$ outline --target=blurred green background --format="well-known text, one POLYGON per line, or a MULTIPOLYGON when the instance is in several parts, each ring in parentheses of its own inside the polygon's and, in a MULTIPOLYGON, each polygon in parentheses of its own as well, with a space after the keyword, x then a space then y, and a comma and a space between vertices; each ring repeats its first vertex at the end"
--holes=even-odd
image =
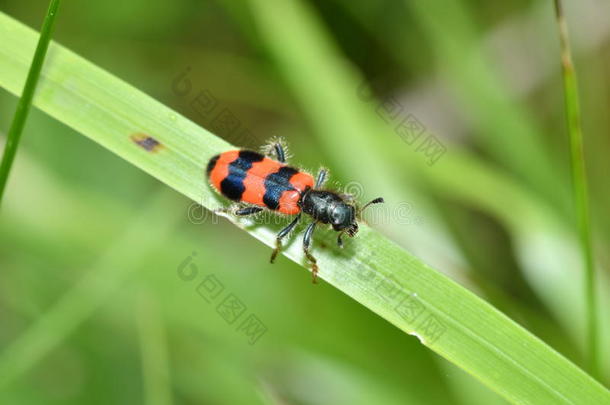
MULTIPOLYGON (((385 195, 388 207, 368 220, 372 226, 484 298, 580 366, 584 365, 581 275, 569 191, 568 150, 552 2, 406 1, 184 1, 108 1, 102 2, 63 2, 55 29, 55 40, 234 144, 254 148, 272 136, 284 136, 291 147, 292 163, 314 171, 322 164, 330 168, 333 179, 354 188, 362 200, 385 195), (409 116, 446 150, 433 159, 401 136, 395 126, 409 116), (202 90, 218 104, 208 116, 198 113, 191 102, 202 90), (239 126, 221 125, 213 119, 225 109, 239 126)), ((300 404, 502 404, 504 399, 324 282, 314 287, 303 268, 281 257, 273 267, 268 262, 270 250, 225 221, 197 209, 187 200, 86 138, 34 109, 28 122, 3 204, 0 226, 0 374, 11 378, 0 382, 1 403, 300 404), (243 314, 234 323, 226 322, 218 305, 226 298, 242 304, 243 314), (198 286, 211 276, 225 288, 215 300, 207 302, 198 286), (254 336, 239 328, 251 313, 261 322, 264 333, 254 336), (180 277, 186 270, 195 276, 189 281, 180 277)), ((609 120, 610 6, 598 1, 566 2, 580 84, 596 253, 602 293, 607 292, 610 235, 609 120)), ((0 0, 0 10, 38 30, 48 2, 0 0)), ((16 105, 16 98, 0 89, 0 129, 4 138, 16 105)), ((608 341, 601 341, 606 386, 609 381, 608 341)), ((600 319, 603 333, 608 333, 609 319, 600 319)))

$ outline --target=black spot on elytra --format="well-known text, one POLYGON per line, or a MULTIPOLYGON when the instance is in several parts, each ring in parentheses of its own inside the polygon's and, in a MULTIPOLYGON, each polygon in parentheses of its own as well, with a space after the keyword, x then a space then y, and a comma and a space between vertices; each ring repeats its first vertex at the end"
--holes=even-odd
POLYGON ((268 208, 275 210, 279 208, 279 201, 283 191, 292 190, 295 188, 290 184, 290 178, 298 172, 298 170, 288 166, 283 166, 276 172, 269 174, 264 181, 265 189, 265 193, 263 197, 263 201, 268 208))
POLYGON ((222 194, 228 198, 235 201, 239 201, 245 189, 243 181, 247 175, 247 171, 252 167, 253 163, 264 160, 264 156, 258 153, 246 150, 242 150, 239 153, 239 157, 229 164, 229 172, 226 178, 222 180, 220 186, 222 194))

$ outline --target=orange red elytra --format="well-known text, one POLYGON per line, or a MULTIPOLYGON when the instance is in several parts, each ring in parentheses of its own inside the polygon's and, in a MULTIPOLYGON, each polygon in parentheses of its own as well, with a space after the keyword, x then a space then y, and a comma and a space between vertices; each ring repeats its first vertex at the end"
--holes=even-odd
POLYGON ((369 204, 383 203, 382 197, 372 200, 359 209, 351 196, 328 190, 321 189, 327 177, 327 170, 321 169, 315 179, 309 174, 286 164, 284 149, 280 142, 275 142, 270 149, 275 153, 275 159, 250 150, 236 150, 228 151, 212 157, 208 163, 206 173, 211 184, 218 192, 229 199, 242 204, 233 214, 240 216, 253 215, 265 209, 288 215, 296 215, 292 222, 280 231, 276 238, 276 246, 271 257, 272 264, 281 249, 281 242, 299 222, 303 213, 309 215, 313 220, 304 232, 303 247, 305 255, 311 264, 313 279, 315 284, 318 270, 317 261, 310 250, 312 236, 317 224, 330 224, 335 231, 339 232, 337 242, 339 246, 343 246, 341 237, 345 232, 352 238, 358 231, 357 217, 369 204))

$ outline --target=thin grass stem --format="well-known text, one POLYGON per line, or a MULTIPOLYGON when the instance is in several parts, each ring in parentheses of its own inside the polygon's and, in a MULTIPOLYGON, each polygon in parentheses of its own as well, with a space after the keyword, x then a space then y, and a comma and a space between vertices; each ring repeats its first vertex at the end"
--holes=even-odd
POLYGON ((51 0, 41 29, 41 33, 39 39, 24 87, 21 97, 17 105, 13 120, 7 135, 7 139, 0 165, 0 205, 2 200, 10 172, 20 140, 29 112, 34 94, 45 58, 51 37, 55 19, 59 5, 60 0, 51 0))
POLYGON ((560 43, 562 72, 565 97, 566 118, 570 143, 572 184, 580 246, 585 273, 585 288, 584 292, 586 313, 587 358, 589 371, 593 377, 599 378, 600 372, 598 348, 598 342, 597 303, 595 285, 595 270, 593 260, 593 252, 588 198, 588 194, 581 122, 581 118, 576 75, 572 58, 567 25, 563 11, 561 0, 554 0, 560 43))

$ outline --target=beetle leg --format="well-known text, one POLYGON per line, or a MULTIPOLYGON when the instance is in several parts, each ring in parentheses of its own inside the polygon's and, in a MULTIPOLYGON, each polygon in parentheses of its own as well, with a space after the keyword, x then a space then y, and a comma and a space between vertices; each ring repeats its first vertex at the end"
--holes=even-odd
POLYGON ((322 168, 318 173, 316 179, 314 189, 318 189, 323 186, 324 182, 325 183, 328 172, 328 170, 324 168, 322 168))
POLYGON ((337 239, 337 244, 339 248, 343 248, 344 247, 343 243, 342 236, 344 232, 343 231, 339 233, 337 239))
POLYGON ((286 158, 284 149, 280 142, 276 142, 278 143, 274 143, 273 147, 278 161, 282 163, 284 163, 286 162, 286 158))
POLYGON ((274 158, 281 163, 286 163, 287 157, 287 152, 285 144, 283 139, 278 137, 272 137, 266 144, 262 146, 261 150, 263 154, 269 157, 274 158))
POLYGON ((284 237, 289 234, 292 230, 297 224, 301 216, 300 212, 290 224, 289 224, 278 233, 276 237, 276 246, 271 256, 270 262, 273 263, 281 249, 282 245, 281 242, 284 237))
POLYGON ((310 261, 312 270, 312 281, 314 284, 317 283, 317 274, 318 270, 317 261, 311 253, 309 249, 311 244, 311 239, 316 226, 316 222, 312 222, 307 228, 304 235, 303 243, 303 247, 304 253, 308 260, 310 261))
POLYGON ((237 216, 246 216, 250 215, 255 214, 263 210, 264 209, 260 207, 251 206, 247 207, 246 207, 236 210, 234 214, 237 216))

